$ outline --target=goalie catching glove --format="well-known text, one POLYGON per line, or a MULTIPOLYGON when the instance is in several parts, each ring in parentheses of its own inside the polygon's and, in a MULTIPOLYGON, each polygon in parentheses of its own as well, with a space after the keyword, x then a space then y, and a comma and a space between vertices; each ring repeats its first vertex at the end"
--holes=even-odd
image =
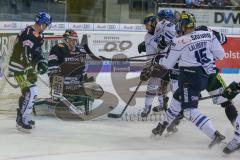
POLYGON ((232 99, 236 97, 240 92, 240 83, 238 83, 234 81, 235 82, 233 82, 227 87, 225 89, 223 93, 223 97, 227 98, 228 99, 232 99))

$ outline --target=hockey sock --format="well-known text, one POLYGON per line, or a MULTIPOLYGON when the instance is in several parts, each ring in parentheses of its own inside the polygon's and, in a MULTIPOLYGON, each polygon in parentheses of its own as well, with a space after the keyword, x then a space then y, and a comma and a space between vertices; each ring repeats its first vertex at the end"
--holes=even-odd
POLYGON ((174 98, 173 97, 170 103, 170 105, 164 114, 164 118, 163 119, 162 118, 160 122, 162 125, 164 121, 169 123, 168 124, 169 126, 172 122, 177 116, 181 110, 181 103, 174 98))
POLYGON ((205 134, 212 139, 216 136, 215 135, 216 129, 214 128, 212 123, 210 119, 205 115, 201 113, 200 112, 198 109, 194 108, 190 108, 188 109, 184 109, 184 116, 194 124, 205 134))

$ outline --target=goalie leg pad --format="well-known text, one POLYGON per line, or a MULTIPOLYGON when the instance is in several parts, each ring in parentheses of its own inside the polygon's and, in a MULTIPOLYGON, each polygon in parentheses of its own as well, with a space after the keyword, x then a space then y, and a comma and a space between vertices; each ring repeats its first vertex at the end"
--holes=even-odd
POLYGON ((89 82, 87 83, 83 83, 83 86, 85 94, 90 97, 96 99, 101 98, 103 96, 104 92, 101 86, 98 84, 94 82, 89 82))

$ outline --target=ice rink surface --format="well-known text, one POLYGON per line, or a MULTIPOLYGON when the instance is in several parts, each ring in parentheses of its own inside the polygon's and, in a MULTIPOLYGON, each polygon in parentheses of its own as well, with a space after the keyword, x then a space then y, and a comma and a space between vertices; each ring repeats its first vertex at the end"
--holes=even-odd
MULTIPOLYGON (((189 122, 185 120, 178 126, 179 130, 176 134, 169 136, 161 135, 163 136, 151 138, 151 130, 157 125, 158 121, 127 121, 119 119, 109 119, 105 117, 90 121, 83 122, 77 121, 64 121, 54 117, 40 116, 34 117, 37 123, 31 134, 22 133, 16 130, 15 125, 15 114, 0 114, 0 160, 224 160, 240 160, 240 150, 228 156, 224 155, 222 151, 224 144, 216 146, 210 150, 207 147, 210 142, 207 136, 203 134, 193 125, 189 122)), ((227 142, 232 139, 233 133, 233 129, 226 117, 223 109, 219 106, 213 105, 210 99, 205 101, 201 101, 199 107, 202 112, 209 116, 216 128, 227 137, 227 142)), ((240 76, 232 75, 224 75, 224 79, 229 83, 234 80, 239 80, 240 76)), ((16 105, 16 101, 9 101, 1 99, 0 104, 2 108, 6 105, 16 105)), ((235 104, 240 110, 240 97, 235 98, 235 104)), ((123 103, 119 103, 119 107, 114 112, 118 112, 122 109, 123 103)), ((136 106, 143 106, 143 100, 138 100, 136 106)), ((142 108, 130 107, 128 111, 134 108, 138 110, 142 108)), ((109 89, 104 84, 100 84, 105 88, 109 89)))

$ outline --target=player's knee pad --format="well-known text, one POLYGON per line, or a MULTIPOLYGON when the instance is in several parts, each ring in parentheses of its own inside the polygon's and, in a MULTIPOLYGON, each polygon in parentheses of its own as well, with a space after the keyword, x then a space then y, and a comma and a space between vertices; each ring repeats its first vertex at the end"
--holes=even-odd
MULTIPOLYGON (((213 97, 212 99, 213 103, 218 105, 223 103, 227 101, 228 101, 228 99, 223 97, 224 96, 219 96, 217 97, 213 97)), ((215 95, 223 93, 224 88, 222 87, 217 89, 213 91, 211 91, 208 93, 211 95, 215 95)))
POLYGON ((159 86, 155 85, 148 85, 147 88, 146 95, 156 95, 157 91, 159 86))
POLYGON ((187 108, 189 109, 184 109, 183 113, 186 118, 191 121, 199 128, 201 128, 208 120, 209 122, 209 118, 201 113, 200 112, 198 109, 194 108, 187 108))
POLYGON ((237 115, 238 117, 238 112, 236 108, 231 101, 228 101, 221 104, 221 105, 224 109, 225 107, 225 113, 227 117, 232 124, 235 122, 237 115))

